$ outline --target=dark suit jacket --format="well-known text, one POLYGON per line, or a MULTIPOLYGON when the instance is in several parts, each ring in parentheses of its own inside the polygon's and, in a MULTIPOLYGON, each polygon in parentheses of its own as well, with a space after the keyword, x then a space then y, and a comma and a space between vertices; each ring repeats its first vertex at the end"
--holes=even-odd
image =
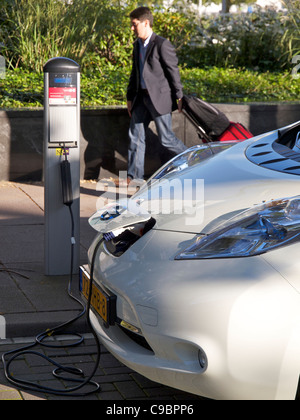
MULTIPOLYGON (((153 33, 148 46, 146 54, 143 75, 146 86, 153 104, 155 108, 160 115, 169 114, 172 110, 177 109, 176 99, 183 98, 183 93, 178 66, 178 61, 175 50, 171 43, 166 39, 159 36, 153 33)), ((133 108, 140 86, 139 61, 139 43, 137 39, 134 44, 133 57, 133 64, 127 92, 127 101, 133 101, 133 108)))

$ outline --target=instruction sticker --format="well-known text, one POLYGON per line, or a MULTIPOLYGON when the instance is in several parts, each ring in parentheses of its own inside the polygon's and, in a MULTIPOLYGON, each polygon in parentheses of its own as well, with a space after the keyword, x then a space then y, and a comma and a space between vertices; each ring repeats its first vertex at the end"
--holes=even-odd
POLYGON ((56 156, 65 156, 65 155, 69 156, 70 150, 69 148, 63 149, 65 148, 57 148, 56 151, 56 156))
POLYGON ((76 105, 77 101, 77 89, 73 87, 72 88, 54 87, 50 87, 49 90, 49 105, 76 105))

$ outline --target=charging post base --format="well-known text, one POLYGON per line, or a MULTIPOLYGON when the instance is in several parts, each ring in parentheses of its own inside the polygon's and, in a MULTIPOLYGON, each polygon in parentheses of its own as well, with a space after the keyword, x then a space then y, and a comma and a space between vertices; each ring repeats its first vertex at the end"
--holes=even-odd
POLYGON ((80 66, 72 60, 60 57, 49 60, 44 67, 44 171, 45 193, 45 274, 49 276, 66 275, 70 274, 71 248, 73 252, 73 273, 77 273, 80 262, 80 66), (70 218, 70 206, 72 215, 70 218))

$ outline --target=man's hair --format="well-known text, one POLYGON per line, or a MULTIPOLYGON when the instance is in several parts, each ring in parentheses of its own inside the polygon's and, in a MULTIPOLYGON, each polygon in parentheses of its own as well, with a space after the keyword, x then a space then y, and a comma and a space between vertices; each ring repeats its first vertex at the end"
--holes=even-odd
POLYGON ((146 21, 144 20, 149 20, 151 29, 153 26, 153 16, 150 9, 147 7, 138 7, 129 14, 131 15, 129 15, 131 19, 136 19, 142 22, 146 21))

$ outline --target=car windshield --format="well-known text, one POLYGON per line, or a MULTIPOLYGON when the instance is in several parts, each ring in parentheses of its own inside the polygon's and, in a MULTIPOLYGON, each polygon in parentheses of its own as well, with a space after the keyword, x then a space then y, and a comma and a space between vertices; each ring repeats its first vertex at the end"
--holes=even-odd
POLYGON ((224 143, 211 143, 204 145, 199 145, 191 148, 176 157, 161 168, 149 179, 148 184, 153 183, 153 180, 158 180, 162 178, 178 172, 182 173, 182 172, 223 151, 231 147, 237 143, 234 142, 228 142, 224 143))

